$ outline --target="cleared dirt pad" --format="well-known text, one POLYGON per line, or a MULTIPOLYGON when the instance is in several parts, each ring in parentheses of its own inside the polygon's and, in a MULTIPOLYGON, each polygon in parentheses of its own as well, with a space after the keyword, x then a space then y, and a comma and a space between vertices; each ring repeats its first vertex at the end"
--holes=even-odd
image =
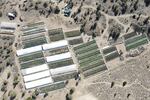
POLYGON ((88 95, 84 95, 74 99, 75 100, 99 100, 91 94, 86 94, 88 95))

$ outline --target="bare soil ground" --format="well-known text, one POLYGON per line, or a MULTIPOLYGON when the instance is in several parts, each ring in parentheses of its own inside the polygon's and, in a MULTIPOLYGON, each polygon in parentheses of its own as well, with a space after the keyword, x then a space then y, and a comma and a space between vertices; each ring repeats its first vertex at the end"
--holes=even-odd
MULTIPOLYGON (((0 17, 0 21, 16 22, 19 25, 30 22, 44 21, 48 29, 63 28, 64 32, 71 30, 80 29, 85 33, 82 36, 85 42, 92 38, 93 32, 97 35, 96 39, 99 46, 101 48, 108 45, 108 41, 107 40, 112 28, 119 28, 120 37, 121 36, 128 33, 133 31, 133 28, 131 26, 131 22, 141 26, 147 26, 144 22, 150 15, 150 6, 147 6, 148 3, 145 3, 146 0, 128 0, 127 3, 124 3, 127 0, 122 0, 123 2, 120 0, 73 0, 73 7, 72 12, 70 17, 64 17, 61 11, 59 14, 54 14, 54 10, 57 5, 61 9, 65 6, 67 0, 62 0, 62 2, 53 4, 47 2, 48 7, 43 7, 43 2, 36 4, 38 2, 30 2, 30 0, 27 0, 27 3, 22 3, 26 0, 0 0, 0 14, 2 11, 2 16, 0 17), (16 10, 18 14, 16 20, 9 20, 7 16, 8 11, 9 12, 16 10), (40 15, 39 11, 41 10, 45 11, 46 14, 40 15), (50 8, 53 9, 47 17, 47 15, 50 8), (35 10, 36 5, 38 5, 39 10, 35 10), (122 12, 124 8, 122 7, 126 7, 126 11, 122 12), (112 9, 116 7, 116 10, 112 9), (21 18, 24 21, 20 21, 21 18)), ((117 59, 107 63, 108 71, 103 72, 93 76, 86 79, 82 79, 76 88, 74 80, 69 81, 69 83, 67 87, 61 90, 54 91, 50 92, 48 96, 44 98, 42 95, 37 96, 37 100, 65 100, 66 95, 73 86, 75 89, 73 96, 73 100, 150 100, 150 61, 149 63, 150 57, 149 58, 150 49, 148 44, 147 48, 140 56, 132 58, 126 59, 122 62, 117 59)), ((15 55, 15 47, 20 48, 20 33, 19 26, 14 34, 14 36, 0 35, 0 66, 1 72, 0 83, 0 89, 5 88, 4 91, 0 90, 0 100, 8 100, 13 95, 8 95, 11 90, 16 93, 15 100, 26 100, 29 96, 30 98, 35 91, 24 91, 24 84, 21 77, 19 69, 19 64, 15 55), (13 88, 13 83, 17 81, 17 84, 15 88, 13 88), (9 73, 11 73, 10 77, 7 79, 9 73), (16 42, 18 46, 14 46, 16 42), (16 76, 19 79, 15 79, 16 76), (7 85, 4 85, 6 81, 7 85), (14 40, 14 45, 12 44, 14 40)), ((123 45, 117 45, 117 48, 124 50, 123 45)))

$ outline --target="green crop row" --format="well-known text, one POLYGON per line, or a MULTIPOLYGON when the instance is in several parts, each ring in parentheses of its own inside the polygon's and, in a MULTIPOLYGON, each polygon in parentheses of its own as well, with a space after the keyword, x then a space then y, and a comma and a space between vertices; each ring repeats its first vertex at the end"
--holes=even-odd
POLYGON ((33 39, 40 38, 44 37, 43 38, 45 37, 44 33, 38 33, 40 34, 35 34, 31 36, 32 35, 23 36, 22 39, 23 42, 29 41, 33 39))
POLYGON ((78 46, 74 47, 74 51, 78 50, 79 49, 83 48, 92 44, 97 43, 95 42, 97 41, 94 40, 90 41, 86 43, 84 43, 78 46))
POLYGON ((26 25, 26 26, 30 27, 34 27, 37 26, 35 27, 39 26, 44 25, 44 22, 36 22, 38 23, 34 23, 26 25))
POLYGON ((78 73, 76 72, 70 72, 72 73, 63 74, 56 76, 52 77, 54 81, 55 82, 62 81, 70 79, 75 78, 75 75, 78 73))
POLYGON ((73 60, 71 59, 66 59, 62 60, 49 63, 48 64, 49 68, 51 69, 65 66, 73 64, 73 60))
POLYGON ((93 44, 91 45, 90 45, 86 47, 79 49, 74 52, 77 54, 82 54, 87 52, 98 48, 97 45, 98 44, 93 44))
POLYGON ((83 54, 77 55, 78 60, 80 60, 94 55, 100 54, 100 51, 98 50, 94 50, 87 52, 83 54))
POLYGON ((66 87, 65 86, 65 82, 63 81, 64 82, 59 82, 55 83, 42 87, 39 88, 40 92, 43 93, 49 93, 47 92, 52 91, 66 87))
POLYGON ((53 29, 48 31, 48 34, 51 35, 62 34, 63 36, 63 32, 62 28, 57 28, 59 29, 53 29))
POLYGON ((142 39, 147 38, 146 35, 142 34, 144 35, 139 35, 129 39, 125 40, 125 45, 128 45, 142 39))
POLYGON ((125 41, 127 39, 129 39, 137 35, 136 32, 131 32, 133 33, 125 34, 124 37, 125 41))
POLYGON ((94 63, 92 64, 94 65, 84 66, 86 67, 81 67, 81 68, 83 72, 91 69, 105 64, 104 63, 103 61, 99 61, 94 63))
POLYGON ((83 63, 91 61, 91 62, 97 59, 100 59, 98 60, 102 59, 102 55, 98 54, 99 55, 94 55, 87 58, 85 58, 79 61, 79 64, 83 64, 83 63))
POLYGON ((51 49, 44 52, 48 54, 48 56, 50 56, 63 53, 70 51, 69 50, 67 46, 63 47, 54 49, 51 50, 51 49))
POLYGON ((81 38, 76 38, 78 39, 69 40, 69 44, 71 45, 75 45, 83 43, 83 39, 81 38))
POLYGON ((31 39, 31 40, 24 42, 23 43, 24 48, 27 48, 40 45, 47 43, 47 41, 45 37, 43 37, 41 38, 31 39))
POLYGON ((114 59, 119 56, 119 55, 118 51, 114 51, 116 52, 113 52, 107 55, 105 55, 105 59, 106 61, 110 61, 110 60, 114 59))
POLYGON ((54 34, 56 35, 51 35, 49 36, 51 41, 53 42, 56 41, 63 40, 64 39, 64 35, 62 34, 54 34))
POLYGON ((126 48, 127 51, 131 49, 134 49, 140 46, 148 43, 147 39, 143 39, 141 40, 140 40, 134 43, 127 45, 126 48))
POLYGON ((43 28, 39 29, 38 27, 38 29, 29 31, 27 32, 23 32, 23 36, 36 34, 39 33, 45 32, 47 31, 43 28))
POLYGON ((44 56, 42 52, 37 52, 35 53, 30 54, 23 56, 19 57, 19 60, 20 62, 24 62, 32 60, 39 58, 45 57, 44 56))
POLYGON ((107 54, 116 50, 117 50, 115 46, 111 47, 109 47, 102 50, 103 52, 103 54, 107 54))
POLYGON ((35 66, 41 65, 45 63, 45 59, 43 58, 39 59, 37 59, 35 60, 22 63, 21 64, 21 69, 29 68, 35 66))
POLYGON ((84 72, 83 73, 84 77, 87 77, 95 74, 102 71, 107 70, 107 67, 105 65, 101 65, 101 66, 96 67, 90 70, 88 70, 84 72))
POLYGON ((81 64, 80 65, 81 69, 82 67, 91 66, 96 63, 101 62, 101 64, 105 64, 104 63, 103 59, 94 59, 96 60, 86 62, 81 64))
POLYGON ((65 32, 65 36, 68 38, 69 37, 74 37, 82 35, 81 34, 79 30, 77 30, 73 31, 65 32))

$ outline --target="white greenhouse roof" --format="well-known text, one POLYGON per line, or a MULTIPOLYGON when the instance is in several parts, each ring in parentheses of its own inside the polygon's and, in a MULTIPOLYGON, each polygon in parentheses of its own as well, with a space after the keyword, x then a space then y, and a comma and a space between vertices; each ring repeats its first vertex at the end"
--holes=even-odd
POLYGON ((44 65, 41 65, 29 68, 25 69, 22 69, 21 71, 23 75, 27 75, 30 74, 41 71, 48 70, 49 69, 47 64, 42 64, 44 65))
POLYGON ((52 77, 49 77, 41 79, 38 80, 25 83, 26 89, 30 89, 33 88, 44 85, 53 83, 52 77))
POLYGON ((41 46, 36 46, 24 49, 17 50, 17 55, 19 56, 31 53, 39 51, 42 51, 42 46, 40 45, 41 46))
POLYGON ((46 77, 50 76, 50 72, 51 71, 47 70, 45 71, 44 71, 32 74, 24 76, 24 81, 27 82, 35 80, 46 77))
POLYGON ((66 66, 53 69, 50 69, 51 75, 54 76, 59 74, 63 74, 71 72, 77 71, 77 68, 75 64, 67 66, 66 66))
POLYGON ((59 55, 50 56, 46 57, 46 61, 49 62, 60 60, 68 58, 72 57, 71 56, 70 52, 66 52, 68 53, 57 54, 59 55))
POLYGON ((60 40, 62 41, 53 42, 49 44, 44 44, 43 46, 43 50, 46 50, 60 47, 67 46, 68 44, 67 40, 60 40))
POLYGON ((5 22, 1 22, 0 27, 3 28, 11 29, 15 29, 17 25, 16 23, 5 22))

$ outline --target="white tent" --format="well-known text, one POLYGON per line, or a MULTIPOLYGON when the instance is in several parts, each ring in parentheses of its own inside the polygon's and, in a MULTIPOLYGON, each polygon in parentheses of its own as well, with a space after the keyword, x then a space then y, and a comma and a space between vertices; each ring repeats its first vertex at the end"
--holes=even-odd
POLYGON ((44 44, 43 46, 43 50, 45 50, 57 48, 67 46, 68 44, 67 40, 60 40, 62 41, 53 42, 49 44, 44 44))
POLYGON ((50 56, 46 57, 46 61, 49 62, 60 60, 68 58, 72 57, 71 56, 70 52, 66 52, 68 53, 57 54, 59 55, 50 56))
POLYGON ((17 55, 19 56, 31 53, 39 51, 42 51, 42 46, 40 45, 41 46, 36 46, 24 49, 17 50, 17 55))
POLYGON ((60 74, 58 75, 63 74, 77 71, 77 68, 75 64, 67 66, 66 66, 53 69, 50 69, 51 75, 54 76, 60 74))
POLYGON ((23 75, 27 75, 30 74, 41 71, 48 70, 49 69, 47 64, 42 64, 44 65, 41 65, 29 68, 23 69, 21 71, 23 75))
POLYGON ((24 81, 27 82, 35 80, 46 77, 50 76, 50 72, 51 71, 47 70, 45 71, 44 71, 32 74, 24 76, 24 81))
POLYGON ((29 89, 37 87, 44 85, 53 83, 52 77, 49 77, 45 78, 33 81, 25 83, 26 89, 29 89))

